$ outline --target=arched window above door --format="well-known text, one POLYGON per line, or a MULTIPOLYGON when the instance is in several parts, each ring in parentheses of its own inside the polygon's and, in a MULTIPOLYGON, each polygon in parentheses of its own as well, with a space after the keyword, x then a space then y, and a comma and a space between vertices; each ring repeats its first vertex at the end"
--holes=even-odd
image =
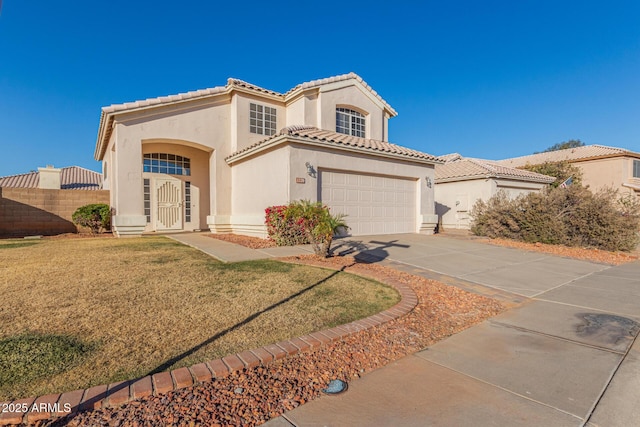
POLYGON ((160 173, 166 174, 187 176, 191 175, 190 159, 189 158, 167 153, 147 153, 143 155, 143 172, 160 173))

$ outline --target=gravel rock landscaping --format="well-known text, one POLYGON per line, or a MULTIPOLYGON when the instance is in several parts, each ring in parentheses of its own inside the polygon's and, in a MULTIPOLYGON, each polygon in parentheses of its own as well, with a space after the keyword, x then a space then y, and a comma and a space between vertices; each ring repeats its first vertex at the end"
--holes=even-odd
POLYGON ((176 426, 201 425, 215 426, 228 425, 259 425, 319 396, 331 379, 353 381, 366 373, 419 350, 501 312, 505 307, 497 301, 433 281, 374 264, 362 264, 349 257, 321 259, 311 255, 284 259, 284 261, 317 265, 337 269, 344 267, 346 271, 375 279, 383 282, 393 280, 408 284, 418 296, 418 305, 409 314, 384 324, 360 331, 316 349, 304 351, 266 365, 244 370, 191 387, 170 392, 164 395, 144 398, 117 407, 79 413, 63 419, 42 422, 37 425, 58 426, 66 425, 73 426, 154 426, 158 424, 176 426))
POLYGON ((253 249, 260 249, 276 247, 276 243, 272 240, 255 237, 238 235, 234 234, 207 234, 207 236, 213 238, 224 241, 232 243, 241 245, 253 249))
POLYGON ((612 252, 589 248, 570 247, 562 245, 555 245, 539 243, 527 243, 504 239, 482 239, 480 241, 496 245, 550 254, 569 258, 578 259, 612 265, 620 265, 625 263, 632 262, 638 259, 638 253, 612 252))

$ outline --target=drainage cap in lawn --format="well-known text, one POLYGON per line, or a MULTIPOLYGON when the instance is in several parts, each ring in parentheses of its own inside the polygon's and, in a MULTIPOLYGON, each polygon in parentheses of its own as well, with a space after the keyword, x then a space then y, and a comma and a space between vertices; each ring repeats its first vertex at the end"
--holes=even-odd
POLYGON ((331 380, 329 383, 327 388, 322 390, 325 394, 334 395, 339 394, 347 390, 348 386, 349 385, 345 382, 341 380, 331 380))

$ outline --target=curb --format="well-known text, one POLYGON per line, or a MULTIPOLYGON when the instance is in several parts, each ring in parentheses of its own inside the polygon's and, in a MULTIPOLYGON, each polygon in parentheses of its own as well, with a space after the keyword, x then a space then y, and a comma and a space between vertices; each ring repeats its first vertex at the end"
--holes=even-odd
MULTIPOLYGON (((266 366, 275 361, 300 352, 318 348, 356 333, 394 320, 412 311, 418 303, 417 296, 409 286, 394 279, 389 279, 383 283, 399 291, 401 298, 400 302, 386 310, 368 317, 325 330, 286 340, 190 366, 146 376, 141 378, 62 393, 15 400, 8 402, 0 402, 0 426, 24 424, 32 424, 37 421, 58 419, 70 416, 82 411, 118 406, 148 396, 159 396, 169 392, 225 377, 232 373, 260 366, 266 366)), ((357 275, 367 277, 366 273, 357 275)))

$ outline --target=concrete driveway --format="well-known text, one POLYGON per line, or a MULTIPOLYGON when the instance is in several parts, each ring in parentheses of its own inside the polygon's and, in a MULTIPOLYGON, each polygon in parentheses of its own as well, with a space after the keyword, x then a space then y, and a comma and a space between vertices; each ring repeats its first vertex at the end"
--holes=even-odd
POLYGON ((348 392, 338 396, 324 396, 269 422, 270 426, 309 426, 324 425, 347 426, 432 426, 512 426, 628 426, 640 424, 640 344, 634 344, 640 325, 640 262, 617 267, 500 247, 468 240, 412 235, 369 236, 339 240, 336 245, 337 252, 352 254, 361 259, 373 261, 502 299, 515 308, 419 352, 383 367, 352 383, 348 392))

